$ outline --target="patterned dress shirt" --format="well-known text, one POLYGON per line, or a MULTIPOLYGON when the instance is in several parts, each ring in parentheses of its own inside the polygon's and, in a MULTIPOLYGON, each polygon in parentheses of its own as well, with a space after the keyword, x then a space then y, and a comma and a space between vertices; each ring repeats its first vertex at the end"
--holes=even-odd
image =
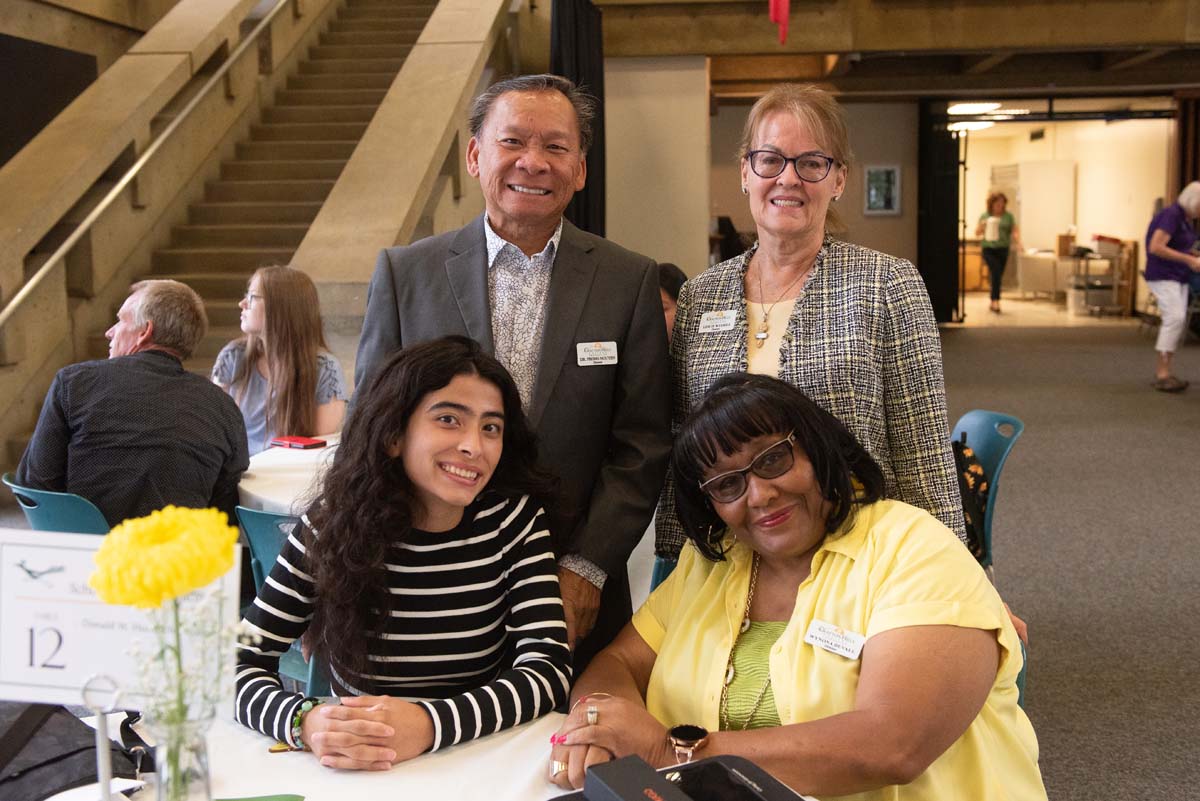
MULTIPOLYGON (((778 377, 802 390, 847 426, 883 469, 887 498, 897 499, 930 512, 965 541, 966 533, 950 441, 938 330, 924 283, 911 262, 826 237, 809 279, 795 302, 781 345, 778 377)), ((731 372, 747 370, 747 323, 743 282, 754 249, 714 266, 685 284, 680 293, 671 348, 673 379, 673 427, 675 431, 717 378, 731 372), (732 310, 737 317, 731 330, 700 333, 700 322, 706 312, 732 310)), ((676 559, 685 537, 675 512, 673 477, 669 474, 655 519, 657 555, 676 559)))
POLYGON ((515 379, 525 409, 530 408, 538 369, 551 273, 562 232, 562 220, 541 253, 527 258, 520 248, 500 237, 492 228, 485 215, 484 222, 489 271, 488 286, 492 330, 496 356, 515 379))
MULTIPOLYGON (((550 279, 563 228, 562 220, 543 250, 532 257, 527 257, 522 250, 496 233, 484 214, 484 226, 488 260, 488 288, 495 356, 511 374, 519 390, 523 405, 528 410, 532 401, 539 364, 550 279)), ((597 588, 603 589, 607 574, 590 560, 574 554, 567 554, 559 560, 560 565, 585 578, 597 588)))

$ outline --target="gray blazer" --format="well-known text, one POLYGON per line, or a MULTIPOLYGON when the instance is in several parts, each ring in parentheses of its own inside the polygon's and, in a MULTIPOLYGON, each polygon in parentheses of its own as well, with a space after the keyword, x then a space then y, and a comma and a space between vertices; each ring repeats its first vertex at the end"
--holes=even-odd
MULTIPOLYGON (((670 449, 670 374, 656 263, 565 222, 551 277, 539 370, 528 415, 539 436, 539 455, 542 465, 560 478, 560 501, 549 511, 555 555, 579 554, 613 577, 624 578, 627 560, 650 521, 663 481, 670 449), (619 352, 617 365, 580 367, 577 362, 576 343, 615 341, 619 352)), ((385 358, 396 349, 451 334, 469 335, 494 353, 487 285, 487 253, 482 215, 460 230, 381 251, 369 288, 366 314, 357 356, 356 385, 362 387, 385 358)))

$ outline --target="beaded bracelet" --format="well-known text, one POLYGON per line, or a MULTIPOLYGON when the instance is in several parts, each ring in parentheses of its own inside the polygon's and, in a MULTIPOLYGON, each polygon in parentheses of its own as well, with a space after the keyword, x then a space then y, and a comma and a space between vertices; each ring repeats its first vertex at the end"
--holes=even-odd
POLYGON ((291 729, 292 739, 297 750, 310 750, 308 746, 302 741, 302 725, 304 716, 318 705, 322 703, 321 699, 313 697, 305 697, 298 706, 292 718, 291 729))

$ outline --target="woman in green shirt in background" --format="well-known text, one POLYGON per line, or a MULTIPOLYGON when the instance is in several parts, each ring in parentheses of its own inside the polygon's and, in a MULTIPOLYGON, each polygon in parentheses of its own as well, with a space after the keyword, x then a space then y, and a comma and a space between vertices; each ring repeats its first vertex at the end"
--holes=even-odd
POLYGON ((983 238, 981 243, 982 257, 989 271, 991 289, 990 300, 990 311, 1000 313, 1000 287, 1011 244, 1019 244, 1019 234, 1013 215, 1006 210, 1007 198, 1002 192, 992 192, 987 199, 987 212, 981 215, 974 234, 983 238), (989 225, 989 218, 996 218, 996 223, 989 225))

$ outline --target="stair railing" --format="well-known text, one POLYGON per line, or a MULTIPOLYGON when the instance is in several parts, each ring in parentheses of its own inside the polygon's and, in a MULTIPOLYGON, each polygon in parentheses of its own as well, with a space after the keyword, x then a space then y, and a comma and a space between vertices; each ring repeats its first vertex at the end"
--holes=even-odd
POLYGON ((140 172, 145 165, 205 98, 214 87, 223 82, 231 69, 246 50, 257 42, 261 34, 268 29, 275 18, 290 3, 295 17, 302 16, 299 0, 278 0, 183 108, 148 146, 142 154, 38 270, 25 283, 0 312, 0 330, 4 326, 52 270, 66 259, 67 255, 140 172))

